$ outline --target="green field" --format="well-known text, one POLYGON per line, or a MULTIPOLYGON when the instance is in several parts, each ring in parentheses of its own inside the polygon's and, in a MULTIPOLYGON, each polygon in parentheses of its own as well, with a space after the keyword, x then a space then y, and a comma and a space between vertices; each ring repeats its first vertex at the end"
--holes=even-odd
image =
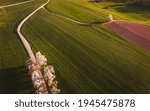
POLYGON ((71 18, 75 20, 77 20, 83 22, 106 22, 106 19, 108 15, 107 14, 107 13, 102 12, 98 12, 89 8, 87 8, 77 4, 75 4, 67 0, 53 0, 46 6, 46 10, 47 9, 55 13, 66 16, 67 17, 71 18))
POLYGON ((0 6, 9 4, 21 2, 27 1, 29 0, 0 0, 0 6))
MULTIPOLYGON (((56 72, 56 76, 59 83, 59 88, 61 89, 61 93, 150 93, 150 53, 145 50, 112 32, 108 30, 101 25, 97 26, 83 26, 72 22, 49 13, 43 9, 41 9, 31 18, 27 22, 23 27, 22 31, 31 45, 34 52, 39 51, 47 57, 49 64, 55 65, 56 72)), ((25 65, 25 61, 29 58, 15 31, 16 26, 28 13, 32 11, 42 3, 43 3, 47 0, 36 0, 36 2, 4 9, 0 9, 0 85, 0 93, 35 93, 30 78, 27 74, 28 70, 27 72, 25 65)), ((72 2, 65 0, 52 0, 46 7, 46 9, 55 13, 69 17, 78 21, 84 22, 95 23, 101 23, 106 22, 107 14, 103 9, 99 8, 99 10, 94 9, 90 6, 86 7, 78 0, 72 0, 72 2)))
MULTIPOLYGON (((92 9, 96 11, 110 13, 114 15, 115 16, 119 17, 123 19, 131 20, 132 21, 150 25, 150 8, 148 7, 135 5, 133 4, 125 4, 121 2, 111 2, 114 0, 107 0, 107 2, 97 2, 99 3, 93 2, 88 2, 88 0, 66 0, 75 4, 79 4, 84 7, 87 8, 88 8, 92 9)), ((56 0, 59 1, 60 3, 60 0, 56 0)))
MULTIPOLYGON (((30 77, 29 77, 27 72, 28 72, 25 66, 25 61, 29 58, 24 47, 21 42, 15 30, 17 25, 26 15, 30 13, 42 3, 44 3, 44 1, 43 0, 39 0, 33 3, 28 3, 20 6, 16 6, 7 8, 4 8, 0 9, 0 93, 33 93, 34 91, 30 77)), ((16 0, 17 3, 20 0, 16 0)))
POLYGON ((149 89, 148 83, 150 82, 148 78, 149 78, 149 69, 150 57, 149 59, 150 54, 145 52, 141 49, 135 45, 130 43, 111 32, 100 26, 98 27, 82 26, 52 15, 43 10, 38 13, 30 20, 26 24, 23 29, 24 34, 27 36, 35 51, 39 50, 48 57, 50 63, 54 65, 57 70, 57 76, 62 93, 147 93, 149 89), (38 23, 40 23, 38 26, 37 28, 38 23))

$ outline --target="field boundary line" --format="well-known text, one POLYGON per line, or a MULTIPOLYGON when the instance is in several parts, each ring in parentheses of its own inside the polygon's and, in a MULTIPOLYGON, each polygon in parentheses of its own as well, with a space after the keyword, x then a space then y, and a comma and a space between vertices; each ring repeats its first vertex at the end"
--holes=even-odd
POLYGON ((16 3, 6 5, 0 6, 0 8, 3 8, 15 6, 19 5, 24 4, 35 1, 36 0, 29 0, 27 1, 16 3))
POLYGON ((96 26, 102 23, 87 23, 78 21, 65 16, 58 14, 55 13, 50 11, 44 7, 42 8, 47 12, 56 16, 59 17, 63 18, 67 20, 75 23, 80 25, 91 26, 96 26))
POLYGON ((74 20, 68 17, 58 14, 55 13, 50 11, 44 7, 42 8, 49 13, 53 14, 54 15, 68 20, 73 22, 77 24, 84 25, 86 25, 90 23, 86 23, 74 20))

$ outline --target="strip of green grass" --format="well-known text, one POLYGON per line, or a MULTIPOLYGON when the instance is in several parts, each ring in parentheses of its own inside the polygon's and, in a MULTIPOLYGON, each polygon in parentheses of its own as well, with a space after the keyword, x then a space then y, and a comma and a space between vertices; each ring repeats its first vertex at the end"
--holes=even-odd
POLYGON ((41 10, 28 21, 23 28, 23 32, 27 38, 34 50, 35 51, 40 51, 45 54, 48 59, 49 63, 54 65, 56 69, 57 75, 56 75, 59 82, 59 85, 63 93, 148 93, 150 86, 150 53, 146 52, 142 49, 134 44, 133 44, 111 32, 102 27, 96 27, 82 26, 78 25, 66 20, 55 16, 50 14, 43 10, 41 10))
POLYGON ((26 1, 29 1, 27 0, 0 0, 0 6, 3 5, 5 5, 15 3, 26 1))
POLYGON ((26 16, 46 1, 41 0, 37 0, 34 2, 25 4, 17 6, 6 8, 4 8, 0 9, 0 93, 33 93, 34 91, 33 87, 32 86, 32 82, 30 78, 27 73, 28 71, 25 66, 25 63, 28 58, 29 58, 27 53, 26 52, 26 51, 16 32, 16 28, 19 22, 26 16))

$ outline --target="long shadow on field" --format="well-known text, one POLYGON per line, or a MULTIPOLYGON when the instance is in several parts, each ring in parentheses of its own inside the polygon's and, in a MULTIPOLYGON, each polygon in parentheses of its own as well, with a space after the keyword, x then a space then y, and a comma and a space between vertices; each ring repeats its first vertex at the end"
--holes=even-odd
POLYGON ((106 22, 90 22, 92 23, 82 24, 79 25, 83 26, 98 26, 106 22))
POLYGON ((0 93, 7 94, 19 94, 30 93, 34 93, 34 89, 32 85, 32 82, 29 75, 28 76, 28 72, 25 66, 19 66, 19 67, 4 69, 0 69, 0 93))
POLYGON ((90 0, 87 2, 91 2, 91 3, 95 2, 96 3, 103 2, 105 0, 90 0))
POLYGON ((113 8, 119 12, 124 13, 131 13, 142 14, 149 13, 150 12, 150 8, 148 7, 143 6, 135 4, 129 3, 120 3, 116 4, 108 6, 109 7, 113 8))

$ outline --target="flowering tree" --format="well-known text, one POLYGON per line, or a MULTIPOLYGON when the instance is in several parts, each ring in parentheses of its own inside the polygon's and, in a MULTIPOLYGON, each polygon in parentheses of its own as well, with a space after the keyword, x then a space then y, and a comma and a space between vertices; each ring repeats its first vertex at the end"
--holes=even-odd
POLYGON ((37 52, 36 55, 37 64, 41 67, 41 71, 43 72, 43 76, 45 81, 47 84, 48 88, 52 94, 56 94, 60 92, 60 89, 57 88, 58 81, 55 80, 56 77, 55 74, 54 66, 50 65, 47 65, 47 58, 39 52, 37 52))
POLYGON ((61 90, 57 88, 58 81, 55 80, 56 77, 55 74, 54 66, 50 65, 47 65, 47 58, 39 52, 37 52, 36 55, 36 63, 34 63, 30 60, 29 59, 26 63, 28 67, 30 75, 31 75, 31 78, 33 82, 34 88, 36 89, 36 93, 39 94, 46 94, 48 93, 48 89, 50 93, 54 94, 58 94, 60 91, 61 90))
POLYGON ((47 58, 44 58, 46 57, 39 52, 37 52, 36 55, 36 59, 38 64, 41 66, 47 65, 47 58))
POLYGON ((56 76, 53 74, 55 74, 54 67, 52 66, 47 66, 45 67, 44 68, 44 77, 47 82, 49 88, 52 94, 57 94, 60 92, 60 88, 59 90, 57 86, 58 83, 59 82, 54 80, 56 76))

